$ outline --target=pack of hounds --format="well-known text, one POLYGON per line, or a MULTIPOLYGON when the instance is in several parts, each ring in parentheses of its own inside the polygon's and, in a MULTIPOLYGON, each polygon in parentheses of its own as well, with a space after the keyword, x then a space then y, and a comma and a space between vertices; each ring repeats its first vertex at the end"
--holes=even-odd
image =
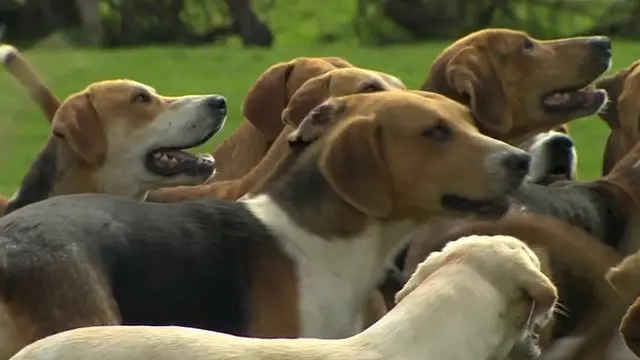
POLYGON ((52 127, 50 135, 12 198, 2 199, 0 225, 0 359, 133 360, 152 359, 265 360, 503 360, 638 360, 640 356, 640 184, 640 60, 610 76, 604 74, 612 65, 612 40, 601 36, 540 40, 513 29, 484 29, 457 40, 435 58, 420 89, 408 89, 400 79, 379 69, 365 69, 338 57, 300 57, 271 66, 260 75, 243 100, 241 125, 208 155, 186 152, 216 136, 227 118, 227 103, 223 94, 164 96, 148 85, 126 79, 95 82, 61 102, 18 50, 9 44, 0 46, 1 63, 26 89, 52 127), (567 124, 596 113, 609 127, 600 178, 591 182, 576 179, 578 158, 567 124))

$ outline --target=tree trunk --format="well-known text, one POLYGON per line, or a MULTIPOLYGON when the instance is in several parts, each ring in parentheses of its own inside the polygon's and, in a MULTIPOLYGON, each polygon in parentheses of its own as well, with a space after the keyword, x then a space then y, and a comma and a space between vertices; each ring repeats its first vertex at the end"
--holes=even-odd
POLYGON ((102 45, 103 41, 104 32, 99 12, 98 3, 99 0, 76 0, 76 4, 83 28, 85 42, 88 45, 97 47, 102 45))
POLYGON ((250 0, 225 0, 231 16, 233 24, 233 28, 241 37, 245 46, 271 47, 274 39, 273 34, 266 24, 261 21, 251 8, 250 0))

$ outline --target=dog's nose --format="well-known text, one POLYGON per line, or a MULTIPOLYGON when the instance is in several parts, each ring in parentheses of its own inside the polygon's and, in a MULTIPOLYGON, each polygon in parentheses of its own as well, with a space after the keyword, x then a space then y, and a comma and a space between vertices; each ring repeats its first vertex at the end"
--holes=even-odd
POLYGON ((531 160, 531 158, 529 154, 525 152, 515 152, 504 156, 502 160, 503 165, 511 174, 520 176, 524 177, 528 172, 531 160))
POLYGON ((227 105, 226 102, 226 98, 222 96, 217 95, 215 96, 210 96, 206 101, 207 106, 211 109, 215 111, 224 112, 226 112, 227 105))
POLYGON ((557 136, 550 140, 553 147, 559 149, 563 149, 567 150, 571 149, 574 145, 573 141, 570 137, 566 136, 557 136))
POLYGON ((604 51, 608 53, 610 53, 612 49, 612 43, 610 38, 602 36, 597 36, 599 37, 592 37, 589 41, 590 45, 599 50, 604 51))

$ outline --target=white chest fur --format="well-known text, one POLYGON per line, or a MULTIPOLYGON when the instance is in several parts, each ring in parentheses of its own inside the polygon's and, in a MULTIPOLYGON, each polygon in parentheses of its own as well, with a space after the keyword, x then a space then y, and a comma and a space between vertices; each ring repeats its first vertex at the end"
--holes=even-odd
POLYGON ((399 239, 394 247, 398 248, 406 244, 401 239, 406 236, 411 226, 403 223, 388 227, 377 224, 371 224, 357 237, 326 239, 305 230, 292 221, 288 215, 266 195, 261 195, 246 201, 249 209, 257 218, 261 219, 277 238, 283 249, 296 263, 297 271, 299 304, 297 309, 299 314, 301 337, 308 337, 328 339, 344 338, 355 334, 362 330, 362 321, 361 317, 364 302, 383 273, 385 264, 394 254, 396 249, 386 248, 383 240, 389 236, 399 239))

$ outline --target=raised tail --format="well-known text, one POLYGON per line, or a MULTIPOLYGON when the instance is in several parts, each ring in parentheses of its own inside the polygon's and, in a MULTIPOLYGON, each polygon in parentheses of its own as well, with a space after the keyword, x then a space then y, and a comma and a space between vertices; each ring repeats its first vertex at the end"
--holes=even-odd
POLYGON ((0 60, 9 73, 13 75, 28 91, 32 99, 36 102, 43 112, 49 123, 51 123, 55 113, 60 106, 61 102, 42 81, 35 71, 21 52, 12 45, 5 44, 0 46, 0 60))

